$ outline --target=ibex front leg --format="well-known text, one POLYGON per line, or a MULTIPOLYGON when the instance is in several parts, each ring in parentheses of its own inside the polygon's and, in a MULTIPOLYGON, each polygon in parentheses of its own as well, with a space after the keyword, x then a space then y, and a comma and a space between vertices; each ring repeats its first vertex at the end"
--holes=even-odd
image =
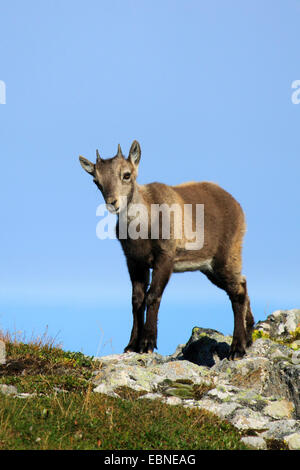
POLYGON ((139 353, 152 353, 155 347, 157 349, 157 326, 158 312, 162 295, 164 290, 173 271, 173 261, 168 255, 160 254, 156 260, 153 268, 151 284, 148 292, 146 296, 146 308, 147 306, 146 321, 143 330, 142 337, 139 344, 139 353))
POLYGON ((143 266, 131 260, 127 260, 128 268, 132 284, 132 302, 133 324, 130 340, 128 345, 124 350, 124 352, 139 352, 139 344, 143 330, 144 322, 144 315, 146 303, 146 292, 148 287, 149 281, 149 268, 143 266))

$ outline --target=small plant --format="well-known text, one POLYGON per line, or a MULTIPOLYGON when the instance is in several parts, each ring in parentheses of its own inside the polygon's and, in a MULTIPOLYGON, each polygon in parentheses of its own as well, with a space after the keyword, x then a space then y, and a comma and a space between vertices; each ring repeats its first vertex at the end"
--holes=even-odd
POLYGON ((294 331, 289 333, 289 337, 285 339, 285 338, 280 339, 276 338, 270 337, 270 335, 262 330, 254 330, 252 334, 252 338, 254 342, 258 339, 267 339, 271 340, 276 343, 290 347, 295 350, 299 349, 300 347, 299 345, 295 344, 295 340, 296 341, 300 339, 300 327, 297 327, 294 331))
POLYGON ((255 340, 260 339, 262 338, 265 339, 270 339, 270 336, 262 330, 257 330, 257 329, 253 331, 252 336, 253 341, 257 341, 255 340))

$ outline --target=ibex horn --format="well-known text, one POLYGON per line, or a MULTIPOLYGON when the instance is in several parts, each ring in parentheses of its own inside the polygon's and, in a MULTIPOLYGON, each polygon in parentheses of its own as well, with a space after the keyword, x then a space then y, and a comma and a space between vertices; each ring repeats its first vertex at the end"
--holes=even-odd
POLYGON ((122 156, 122 152, 120 144, 118 144, 118 154, 116 155, 121 156, 122 156))
POLYGON ((96 158, 97 156, 96 161, 97 162, 99 162, 101 159, 98 149, 96 151, 96 158))

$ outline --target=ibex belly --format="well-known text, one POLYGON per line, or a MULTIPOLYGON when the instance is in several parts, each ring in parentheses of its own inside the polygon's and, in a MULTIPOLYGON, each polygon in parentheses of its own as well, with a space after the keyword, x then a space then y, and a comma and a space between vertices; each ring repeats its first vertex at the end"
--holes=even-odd
POLYGON ((196 271, 198 270, 203 272, 212 271, 212 259, 207 259, 205 260, 185 260, 175 261, 174 266, 173 272, 177 273, 181 272, 190 271, 196 271))

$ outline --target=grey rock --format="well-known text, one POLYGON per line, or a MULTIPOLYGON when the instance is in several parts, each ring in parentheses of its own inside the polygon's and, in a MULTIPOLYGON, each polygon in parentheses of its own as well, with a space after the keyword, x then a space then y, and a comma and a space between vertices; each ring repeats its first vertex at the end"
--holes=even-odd
MULTIPOLYGON (((300 364, 296 364, 283 362, 276 364, 276 371, 275 373, 279 379, 278 382, 280 382, 280 390, 283 396, 289 399, 294 403, 295 407, 295 416, 300 418, 300 364)), ((278 395, 278 388, 276 392, 278 395)))
POLYGON ((197 407, 201 409, 204 409, 211 412, 224 419, 229 419, 237 409, 242 408, 236 403, 222 403, 224 404, 217 403, 213 400, 211 399, 206 398, 199 400, 197 403, 197 407))
POLYGON ((291 347, 293 350, 293 351, 290 357, 291 363, 295 365, 299 365, 300 363, 300 340, 294 341, 296 342, 291 343, 291 347))
POLYGON ((237 410, 233 418, 230 420, 233 425, 242 430, 250 429, 257 430, 261 430, 268 429, 270 421, 268 418, 263 416, 259 413, 252 410, 248 408, 242 408, 237 410))
POLYGON ((284 437, 284 442, 286 442, 287 443, 290 450, 300 450, 300 433, 294 433, 290 435, 284 437))
POLYGON ((165 399, 165 403, 169 405, 180 405, 182 404, 182 400, 179 398, 172 396, 173 397, 168 397, 165 399))
POLYGON ((12 385, 2 384, 0 384, 0 392, 6 395, 16 395, 18 392, 16 387, 12 385))
POLYGON ((269 359, 271 356, 274 361, 276 358, 281 359, 285 358, 285 359, 289 358, 291 353, 291 349, 284 345, 275 342, 270 339, 261 338, 253 342, 255 343, 248 349, 247 354, 248 357, 268 357, 269 359))
POLYGON ((242 441, 245 445, 250 446, 258 450, 266 450, 267 448, 266 441, 262 438, 258 436, 248 436, 241 438, 241 443, 242 441))
POLYGON ((278 310, 269 315, 266 320, 258 322, 254 328, 269 334, 271 339, 281 340, 285 340, 287 341, 292 339, 292 333, 296 330, 300 323, 300 309, 294 309, 290 310, 278 310))
MULTIPOLYGON (((143 399, 157 400, 155 399, 161 400, 163 399, 162 395, 157 393, 148 393, 143 395, 137 398, 140 400, 143 399)), ((181 400, 179 400, 180 402, 181 404, 181 400)))
POLYGON ((212 397, 217 400, 221 402, 225 402, 227 401, 234 400, 234 393, 228 390, 227 391, 225 387, 217 387, 207 392, 207 396, 212 397))
POLYGON ((12 385, 2 384, 0 384, 0 393, 1 393, 5 395, 10 395, 17 398, 29 398, 37 396, 36 392, 32 393, 18 392, 16 387, 12 385))
POLYGON ((277 419, 284 418, 289 418, 293 415, 294 407, 293 403, 284 399, 280 400, 269 403, 263 410, 263 413, 277 419))
POLYGON ((0 365, 5 365, 6 363, 6 351, 5 342, 1 340, 0 341, 0 365))
POLYGON ((264 438, 270 438, 281 439, 285 437, 285 436, 295 432, 300 429, 299 428, 299 421, 292 419, 284 419, 282 420, 270 421, 268 425, 268 429, 267 429, 260 433, 260 436, 264 438))

